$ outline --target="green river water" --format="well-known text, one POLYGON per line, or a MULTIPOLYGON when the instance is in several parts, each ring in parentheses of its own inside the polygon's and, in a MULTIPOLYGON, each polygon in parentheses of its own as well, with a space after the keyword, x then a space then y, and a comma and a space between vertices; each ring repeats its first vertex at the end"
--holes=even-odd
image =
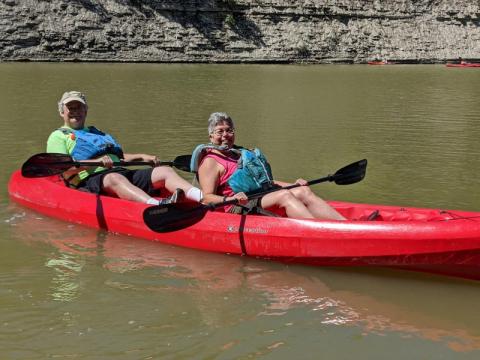
POLYGON ((8 177, 31 155, 44 151, 47 135, 62 123, 55 104, 65 90, 80 90, 86 93, 89 103, 88 123, 114 134, 128 152, 149 152, 166 161, 190 152, 196 144, 207 141, 206 120, 212 111, 227 111, 236 122, 238 144, 261 147, 268 157, 276 178, 288 181, 319 178, 363 157, 369 160, 367 176, 361 183, 349 186, 318 184, 313 189, 324 198, 358 202, 480 211, 479 173, 480 167, 480 69, 453 69, 438 65, 355 66, 120 64, 88 64, 0 63, 0 147, 2 153, 0 231, 0 359, 429 359, 478 359, 480 355, 480 283, 430 275, 389 270, 333 269, 293 266, 254 259, 183 249, 87 228, 47 218, 9 201, 7 190, 8 177))

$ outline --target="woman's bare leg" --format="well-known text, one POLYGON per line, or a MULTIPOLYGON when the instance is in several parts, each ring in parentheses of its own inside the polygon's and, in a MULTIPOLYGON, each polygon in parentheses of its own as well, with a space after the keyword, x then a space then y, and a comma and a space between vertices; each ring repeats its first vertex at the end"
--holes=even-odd
POLYGON ((280 191, 273 192, 266 195, 261 199, 261 206, 264 208, 268 208, 273 206, 277 206, 285 210, 288 217, 297 218, 314 218, 314 216, 303 203, 299 200, 290 192, 286 190, 278 190, 280 191))
POLYGON ((305 186, 299 186, 301 187, 294 188, 290 190, 294 195, 298 199, 306 206, 311 214, 316 218, 322 219, 345 220, 345 218, 327 203, 325 201, 314 194, 309 187, 305 186))

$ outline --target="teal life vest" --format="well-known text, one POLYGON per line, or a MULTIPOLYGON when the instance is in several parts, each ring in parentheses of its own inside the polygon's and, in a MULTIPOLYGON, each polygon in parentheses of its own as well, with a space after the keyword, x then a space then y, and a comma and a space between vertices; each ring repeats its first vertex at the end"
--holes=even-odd
MULTIPOLYGON (((239 158, 237 162, 237 169, 230 177, 227 182, 231 189, 236 193, 240 192, 253 193, 269 189, 273 186, 273 177, 271 167, 263 153, 258 148, 248 149, 241 147, 235 146, 229 150, 233 153, 238 154, 239 158)), ((190 167, 191 172, 198 172, 198 167, 204 152, 209 149, 213 149, 225 151, 226 147, 217 146, 210 144, 202 144, 197 146, 193 152, 190 167)))
POLYGON ((101 131, 92 126, 88 126, 89 132, 85 131, 75 130, 67 128, 61 128, 57 129, 67 135, 73 133, 75 137, 75 145, 71 154, 72 158, 77 161, 92 159, 106 154, 112 154, 116 155, 120 158, 123 158, 123 152, 120 145, 112 136, 101 131))

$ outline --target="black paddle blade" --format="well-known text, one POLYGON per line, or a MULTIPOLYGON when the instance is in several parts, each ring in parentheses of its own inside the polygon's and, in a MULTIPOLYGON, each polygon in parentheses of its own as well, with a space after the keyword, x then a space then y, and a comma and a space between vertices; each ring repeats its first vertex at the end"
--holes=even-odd
POLYGON ((143 219, 148 228, 155 232, 164 233, 179 230, 190 226, 202 220, 209 209, 207 206, 200 206, 192 208, 181 204, 167 204, 169 205, 154 206, 146 208, 143 213, 143 219))
POLYGON ((68 155, 64 154, 52 153, 41 153, 32 156, 23 164, 21 170, 22 176, 30 178, 44 177, 59 174, 67 170, 74 165, 72 158, 68 155))
POLYGON ((191 155, 182 155, 177 157, 176 157, 173 162, 173 166, 180 170, 187 172, 190 172, 190 169, 191 155))
POLYGON ((364 159, 346 166, 340 169, 332 176, 332 180, 339 185, 347 185, 359 182, 359 181, 363 180, 366 174, 367 161, 368 160, 364 159))

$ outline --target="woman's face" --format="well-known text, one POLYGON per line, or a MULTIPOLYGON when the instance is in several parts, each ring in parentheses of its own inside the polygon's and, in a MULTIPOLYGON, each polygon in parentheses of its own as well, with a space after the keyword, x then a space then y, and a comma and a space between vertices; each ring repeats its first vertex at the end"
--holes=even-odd
POLYGON ((229 148, 233 147, 235 140, 235 131, 227 122, 222 122, 217 125, 214 130, 210 135, 210 140, 212 144, 220 146, 225 144, 229 148))

